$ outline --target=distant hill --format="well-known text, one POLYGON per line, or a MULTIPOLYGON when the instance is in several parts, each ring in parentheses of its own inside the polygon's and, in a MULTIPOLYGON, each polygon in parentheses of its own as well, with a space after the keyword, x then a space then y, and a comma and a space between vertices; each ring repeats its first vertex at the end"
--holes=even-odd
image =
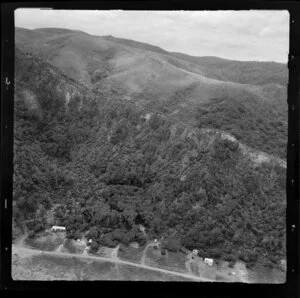
POLYGON ((82 31, 76 30, 65 29, 59 28, 36 28, 38 29, 34 29, 33 31, 46 34, 52 34, 56 35, 59 34, 74 33, 89 34, 82 31))
POLYGON ((167 51, 157 46, 155 46, 145 43, 132 40, 128 39, 121 38, 110 36, 102 36, 103 38, 125 45, 133 47, 142 49, 147 51, 151 51, 163 54, 169 54, 167 51))
POLYGON ((172 53, 173 56, 192 62, 201 66, 206 67, 206 74, 208 77, 246 84, 264 85, 265 84, 279 84, 286 87, 288 80, 288 72, 287 65, 282 63, 270 62, 242 61, 237 61, 224 59, 216 57, 195 57, 180 53, 172 53))
POLYGON ((286 155, 286 134, 287 120, 286 116, 287 80, 287 68, 284 64, 269 62, 247 62, 227 60, 215 57, 195 57, 179 53, 170 53, 158 47, 147 44, 126 39, 109 36, 103 37, 95 36, 79 31, 54 28, 46 28, 31 30, 16 28, 16 46, 32 56, 51 65, 86 88, 104 96, 123 97, 134 102, 140 110, 162 113, 176 119, 193 126, 218 128, 234 134, 252 147, 282 157, 286 155), (243 121, 235 120, 234 114, 239 113, 236 109, 237 103, 243 106, 243 121), (216 106, 215 102, 222 102, 221 106, 216 106))

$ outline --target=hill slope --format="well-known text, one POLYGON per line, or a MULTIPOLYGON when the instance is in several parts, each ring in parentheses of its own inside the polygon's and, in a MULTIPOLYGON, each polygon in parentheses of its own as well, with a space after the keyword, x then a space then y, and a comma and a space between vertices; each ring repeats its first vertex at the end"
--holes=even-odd
POLYGON ((228 81, 236 82, 244 84, 253 84, 257 85, 272 84, 279 84, 286 87, 288 80, 288 74, 287 67, 284 63, 247 61, 236 61, 214 57, 195 57, 180 53, 172 53, 172 55, 178 58, 192 62, 205 68, 205 74, 210 77, 228 81))
POLYGON ((224 121, 224 125, 210 120, 212 127, 221 129, 233 133, 238 137, 246 132, 248 136, 255 134, 256 140, 250 137, 242 139, 249 145, 258 149, 283 157, 285 156, 285 138, 287 124, 286 87, 287 69, 283 64, 275 63, 245 62, 231 61, 213 57, 196 57, 175 53, 169 53, 157 47, 138 42, 119 38, 94 36, 78 31, 55 29, 48 29, 28 30, 16 28, 16 45, 35 56, 47 62, 86 87, 99 93, 126 98, 133 101, 142 110, 167 114, 193 126, 207 123, 207 118, 215 118, 215 99, 220 102, 227 102, 217 109, 226 119, 231 119, 236 110, 230 111, 237 101, 243 106, 244 126, 236 120, 233 130, 228 128, 228 121, 224 121), (203 110, 203 103, 207 114, 203 119, 199 120, 203 115, 197 111, 203 110), (274 148, 274 141, 281 138, 282 143, 274 148), (270 131, 271 140, 264 133, 261 128, 270 131), (247 121, 254 122, 248 127, 247 121))
POLYGON ((123 40, 97 37, 80 32, 53 29, 31 30, 18 30, 16 34, 15 164, 14 179, 14 219, 20 223, 29 218, 37 218, 28 227, 34 233, 52 224, 61 224, 67 227, 68 237, 75 238, 81 233, 88 231, 95 244, 113 246, 120 242, 126 245, 133 240, 145 244, 145 236, 139 229, 140 224, 145 226, 149 238, 165 236, 167 249, 176 250, 182 245, 189 248, 199 248, 200 255, 233 261, 240 259, 250 264, 261 262, 274 267, 285 255, 285 162, 269 154, 277 150, 276 136, 285 134, 285 86, 242 84, 222 81, 206 77, 202 68, 191 62, 182 60, 135 43, 125 44, 123 40), (54 205, 54 219, 49 221, 48 212, 54 205), (223 131, 230 131, 235 137, 223 131))

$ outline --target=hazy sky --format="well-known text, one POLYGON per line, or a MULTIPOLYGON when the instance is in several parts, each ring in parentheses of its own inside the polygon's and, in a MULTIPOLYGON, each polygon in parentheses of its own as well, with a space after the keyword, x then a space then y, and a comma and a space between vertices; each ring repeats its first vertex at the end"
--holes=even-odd
POLYGON ((249 60, 266 61, 287 62, 289 47, 289 13, 285 11, 260 11, 256 10, 248 11, 123 11, 119 10, 97 11, 83 11, 24 9, 17 9, 15 13, 15 26, 31 29, 49 27, 65 28, 79 30, 96 35, 110 35, 144 42, 159 46, 166 50, 180 52, 196 56, 216 56, 236 60, 249 60))

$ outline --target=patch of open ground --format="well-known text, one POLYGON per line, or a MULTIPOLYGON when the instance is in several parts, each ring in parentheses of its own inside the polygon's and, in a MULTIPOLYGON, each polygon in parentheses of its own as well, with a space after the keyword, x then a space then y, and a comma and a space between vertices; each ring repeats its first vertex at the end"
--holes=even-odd
POLYGON ((286 272, 285 270, 273 269, 268 269, 266 268, 261 265, 256 265, 250 270, 248 270, 248 281, 251 283, 267 283, 265 284, 274 283, 278 284, 282 283, 285 283, 286 279, 286 272))
POLYGON ((79 260, 77 257, 69 258, 45 255, 33 255, 26 258, 21 258, 17 255, 13 255, 12 276, 13 280, 113 280, 118 279, 115 270, 115 265, 109 262, 84 260, 79 260))
POLYGON ((101 246, 98 250, 97 252, 89 253, 92 255, 101 257, 105 257, 110 258, 113 250, 115 249, 113 248, 112 248, 101 246))
POLYGON ((232 267, 228 267, 228 262, 223 261, 217 266, 216 277, 216 281, 229 282, 257 283, 284 283, 286 279, 286 274, 285 270, 280 270, 275 268, 273 269, 268 269, 258 264, 251 268, 252 269, 247 269, 243 262, 239 261, 232 267))
POLYGON ((193 275, 199 276, 199 273, 198 264, 194 262, 190 264, 191 271, 193 275))
POLYGON ((129 247, 124 248, 120 249, 118 253, 118 257, 122 260, 131 261, 131 262, 140 263, 143 253, 144 247, 141 247, 137 248, 129 246, 129 247))
POLYGON ((167 255, 161 255, 160 251, 158 248, 157 250, 151 247, 149 247, 146 254, 145 263, 146 264, 150 266, 156 267, 169 270, 185 273, 188 273, 185 266, 186 256, 182 253, 174 253, 170 252, 169 251, 167 255))
POLYGON ((119 278, 116 266, 115 264, 109 262, 99 261, 93 261, 90 263, 85 265, 82 269, 82 280, 118 280, 119 278))
POLYGON ((61 250, 63 252, 65 252, 77 254, 81 254, 83 253, 86 246, 85 243, 81 242, 78 242, 74 240, 68 239, 66 239, 63 244, 63 246, 61 250))
POLYGON ((13 249, 12 264, 12 278, 15 280, 118 280, 163 281, 191 281, 190 279, 180 276, 151 270, 144 268, 140 268, 125 264, 118 264, 118 269, 114 263, 101 260, 82 259, 77 257, 69 257, 63 255, 57 256, 41 254, 39 251, 23 250, 19 247, 13 249))
POLYGON ((217 269, 216 276, 216 280, 222 282, 241 282, 241 279, 237 276, 237 272, 234 269, 234 268, 229 267, 229 262, 223 261, 218 264, 217 269))
POLYGON ((154 249, 153 242, 144 247, 136 247, 130 246, 126 248, 117 246, 116 248, 101 247, 96 254, 89 254, 84 250, 85 246, 85 241, 65 240, 64 234, 47 232, 39 235, 40 236, 32 239, 27 239, 25 235, 17 240, 13 246, 12 261, 12 275, 13 279, 27 280, 160 280, 164 281, 179 280, 185 280, 192 281, 188 277, 190 276, 194 281, 196 276, 204 280, 227 282, 268 283, 285 283, 286 270, 271 269, 265 269, 262 265, 258 265, 248 270, 243 262, 238 262, 230 269, 228 262, 220 261, 211 267, 204 263, 201 258, 180 252, 174 253, 168 251, 166 255, 162 255, 160 248, 154 249), (154 270, 145 267, 151 266, 154 270), (186 276, 180 276, 180 274, 186 274, 186 276), (171 273, 161 271, 167 270, 171 273), (133 263, 131 265, 126 262, 133 263))
POLYGON ((24 243, 27 246, 29 246, 36 249, 48 251, 53 251, 57 249, 61 244, 63 244, 65 237, 65 233, 60 232, 58 233, 48 232, 44 232, 44 233, 34 238, 25 238, 24 243))
POLYGON ((134 267, 129 265, 123 265, 119 267, 120 273, 120 280, 141 281, 191 281, 190 279, 178 276, 174 276, 174 275, 157 272, 154 271, 141 268, 134 267))

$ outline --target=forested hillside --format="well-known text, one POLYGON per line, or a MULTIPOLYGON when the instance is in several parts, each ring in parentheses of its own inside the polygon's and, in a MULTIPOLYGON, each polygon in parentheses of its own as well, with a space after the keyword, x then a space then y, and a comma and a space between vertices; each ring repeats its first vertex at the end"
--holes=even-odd
POLYGON ((217 98, 206 104, 203 104, 198 110, 196 116, 198 123, 198 127, 207 127, 216 128, 228 132, 242 142, 247 144, 251 147, 262 151, 267 152, 285 159, 286 155, 287 139, 287 131, 286 108, 279 105, 275 108, 265 103, 257 103, 257 99, 246 96, 243 98, 217 98), (257 109, 257 105, 261 107, 261 109, 257 109))
MULTIPOLYGON (((166 65, 168 77, 172 69, 172 79, 167 82, 172 88, 163 89, 159 78, 149 82, 143 77, 136 79, 145 69, 127 67, 121 71, 118 53, 125 53, 114 43, 114 51, 108 52, 111 41, 109 37, 102 46, 107 48, 105 54, 97 55, 98 63, 82 83, 78 82, 72 71, 66 72, 66 63, 58 67, 63 46, 58 48, 55 60, 40 58, 34 48, 23 50, 16 46, 15 139, 14 146, 14 220, 20 225, 27 220, 32 235, 54 224, 67 226, 67 237, 76 239, 81 234, 87 232, 89 237, 93 239, 93 250, 97 249, 99 245, 114 246, 119 243, 126 245, 133 241, 145 244, 146 238, 139 228, 140 223, 145 227, 148 239, 165 237, 164 248, 176 252, 181 246, 191 249, 198 248, 201 255, 230 261, 243 260, 250 266, 260 261, 271 268, 285 257, 285 165, 279 157, 284 159, 286 142, 285 87, 275 86, 276 90, 269 90, 267 85, 242 87, 191 75, 166 65), (89 80, 103 70, 102 66, 107 68, 105 76, 99 75, 95 81, 89 80), (186 85, 177 86, 184 73, 186 85)), ((53 31, 49 33, 46 29, 38 32, 39 36, 48 32, 54 44, 53 34, 72 34, 72 44, 76 44, 76 33, 82 38, 83 33, 53 31)), ((155 65, 157 61, 162 61, 161 56, 150 68, 154 77, 158 75, 161 65, 155 65)), ((138 48, 151 58, 153 51, 138 48)), ((81 67, 80 82, 86 70, 81 67)), ((129 57, 136 57, 133 48, 129 57)), ((130 59, 125 62, 132 66, 130 59)))

